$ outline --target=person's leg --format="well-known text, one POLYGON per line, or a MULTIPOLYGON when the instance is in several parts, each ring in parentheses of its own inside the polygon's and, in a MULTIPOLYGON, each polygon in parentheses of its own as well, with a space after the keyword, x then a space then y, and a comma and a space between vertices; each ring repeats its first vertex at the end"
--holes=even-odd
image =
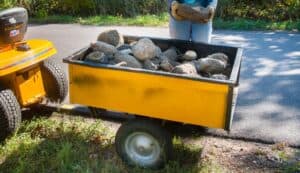
POLYGON ((192 41, 198 42, 209 43, 211 42, 212 30, 212 22, 209 22, 205 24, 199 23, 193 23, 192 26, 191 37, 192 41))
POLYGON ((171 17, 170 16, 169 29, 169 30, 171 38, 183 40, 190 40, 191 38, 191 22, 189 21, 178 21, 171 17))

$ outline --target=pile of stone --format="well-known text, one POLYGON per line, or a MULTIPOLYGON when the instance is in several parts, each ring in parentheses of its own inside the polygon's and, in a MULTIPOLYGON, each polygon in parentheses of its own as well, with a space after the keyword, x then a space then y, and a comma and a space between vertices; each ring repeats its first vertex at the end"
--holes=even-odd
POLYGON ((183 53, 182 53, 175 47, 171 47, 166 50, 162 51, 161 48, 154 44, 151 39, 143 38, 135 42, 129 43, 124 43, 124 37, 116 30, 110 30, 102 33, 98 36, 98 41, 91 44, 92 52, 85 57, 85 61, 87 61, 104 64, 134 68, 137 68, 155 71, 162 71, 179 74, 187 75, 195 77, 207 77, 215 79, 226 80, 229 78, 231 71, 228 56, 222 53, 217 53, 204 57, 198 57, 197 51, 189 50, 183 53))

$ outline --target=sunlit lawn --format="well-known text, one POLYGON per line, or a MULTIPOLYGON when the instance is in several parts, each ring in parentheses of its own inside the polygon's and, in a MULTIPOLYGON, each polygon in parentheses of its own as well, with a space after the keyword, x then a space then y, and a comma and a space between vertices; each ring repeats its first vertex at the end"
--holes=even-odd
MULTIPOLYGON (((86 25, 92 25, 103 26, 112 25, 117 26, 115 25, 122 26, 155 26, 164 27, 168 26, 169 15, 167 13, 163 13, 159 15, 140 15, 133 17, 111 16, 107 16, 103 15, 86 17, 59 16, 50 16, 43 18, 31 18, 31 23, 41 24, 52 23, 76 23, 86 25)), ((218 18, 214 20, 214 27, 217 29, 222 29, 245 30, 287 30, 300 31, 300 21, 282 21, 276 22, 270 21, 256 20, 242 19, 224 20, 218 18)))
MULTIPOLYGON (((115 151, 114 144, 114 134, 109 129, 105 127, 101 121, 87 121, 82 118, 66 118, 62 117, 57 119, 41 118, 32 120, 23 123, 21 127, 16 134, 6 141, 0 147, 0 172, 3 173, 7 172, 12 173, 44 173, 51 172, 68 173, 72 172, 81 173, 103 172, 104 173, 134 172, 138 173, 145 172, 153 172, 150 170, 135 168, 129 168, 120 160, 115 151)), ((221 172, 219 166, 211 163, 201 163, 199 160, 199 153, 201 153, 201 148, 183 144, 180 138, 174 138, 175 155, 174 160, 167 165, 164 169, 156 172, 160 173, 205 172, 221 172)))

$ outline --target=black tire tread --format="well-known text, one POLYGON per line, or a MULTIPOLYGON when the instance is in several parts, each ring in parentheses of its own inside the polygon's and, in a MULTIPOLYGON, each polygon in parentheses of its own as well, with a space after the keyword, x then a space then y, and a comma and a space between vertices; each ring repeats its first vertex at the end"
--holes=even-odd
POLYGON ((48 79, 48 80, 42 80, 44 81, 44 85, 46 92, 47 98, 51 101, 60 102, 64 101, 68 93, 68 83, 66 75, 62 70, 60 66, 54 61, 52 59, 48 59, 42 63, 41 71, 43 76, 47 76, 46 79, 48 79), (50 79, 52 80, 49 81, 49 79, 50 79))
POLYGON ((16 97, 12 91, 8 89, 4 89, 6 90, 0 90, 0 139, 2 140, 4 139, 16 130, 19 126, 21 122, 22 117, 21 116, 21 109, 16 97))

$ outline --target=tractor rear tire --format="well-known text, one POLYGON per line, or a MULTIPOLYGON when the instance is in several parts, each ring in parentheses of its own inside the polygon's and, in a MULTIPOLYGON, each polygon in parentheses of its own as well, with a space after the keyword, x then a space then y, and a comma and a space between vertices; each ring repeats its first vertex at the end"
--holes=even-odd
POLYGON ((54 61, 50 59, 48 59, 42 63, 41 68, 42 76, 47 98, 51 101, 60 103, 64 101, 68 93, 68 83, 66 75, 58 64, 54 61))
POLYGON ((20 125, 22 117, 21 116, 21 109, 16 97, 12 91, 8 89, 3 89, 5 90, 0 90, 0 138, 1 142, 3 140, 15 131, 20 125))

